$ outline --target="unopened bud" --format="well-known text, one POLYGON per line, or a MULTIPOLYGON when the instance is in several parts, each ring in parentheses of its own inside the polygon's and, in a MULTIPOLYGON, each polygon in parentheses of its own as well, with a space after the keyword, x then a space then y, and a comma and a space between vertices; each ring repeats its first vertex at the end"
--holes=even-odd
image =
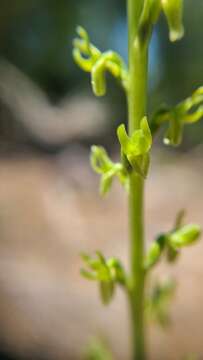
POLYGON ((182 14, 183 0, 162 0, 162 4, 163 10, 167 19, 168 24, 170 32, 170 39, 171 41, 175 41, 181 39, 184 34, 184 29, 182 23, 182 14))
POLYGON ((181 228, 170 235, 169 238, 170 245, 176 249, 186 246, 187 246, 197 241, 201 233, 201 230, 199 226, 194 224, 190 224, 181 228))

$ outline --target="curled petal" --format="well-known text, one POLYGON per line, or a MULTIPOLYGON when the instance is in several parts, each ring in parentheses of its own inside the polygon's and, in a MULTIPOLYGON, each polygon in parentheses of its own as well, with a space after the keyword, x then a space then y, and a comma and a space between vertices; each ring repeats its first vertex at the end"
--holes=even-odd
POLYGON ((87 72, 91 72, 91 80, 93 91, 96 96, 101 96, 105 95, 106 91, 106 80, 105 76, 107 70, 109 72, 120 81, 125 90, 127 90, 128 74, 127 68, 124 62, 120 56, 115 52, 109 51, 102 53, 90 42, 89 37, 85 29, 78 27, 77 32, 79 38, 74 39, 73 44, 73 58, 80 68, 87 72))

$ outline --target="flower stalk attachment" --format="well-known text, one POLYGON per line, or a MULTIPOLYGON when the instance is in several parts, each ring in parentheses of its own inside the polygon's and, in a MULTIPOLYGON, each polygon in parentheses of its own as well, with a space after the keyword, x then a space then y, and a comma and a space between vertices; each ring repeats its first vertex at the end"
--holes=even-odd
POLYGON ((191 245, 199 239, 201 231, 200 227, 195 224, 183 225, 184 212, 182 211, 177 215, 173 229, 158 236, 145 251, 144 220, 144 185, 149 171, 150 157, 150 151, 153 144, 154 137, 162 126, 167 127, 164 137, 164 143, 175 147, 181 143, 185 125, 195 123, 203 117, 203 86, 198 89, 189 97, 172 108, 164 107, 155 112, 148 123, 147 108, 148 61, 148 50, 152 32, 162 12, 165 16, 169 29, 169 37, 171 41, 180 40, 184 33, 182 21, 183 0, 127 0, 129 59, 127 67, 120 55, 110 50, 103 53, 92 44, 86 31, 81 27, 76 28, 78 37, 73 42, 73 56, 75 61, 81 69, 91 74, 91 83, 93 92, 97 96, 104 96, 107 90, 106 79, 107 72, 117 79, 125 91, 128 104, 128 129, 122 123, 117 130, 118 141, 120 145, 120 162, 113 162, 109 157, 105 149, 99 146, 92 146, 90 159, 92 167, 96 173, 100 175, 100 192, 103 196, 108 193, 112 185, 114 178, 117 178, 127 191, 129 204, 130 268, 127 272, 117 258, 106 259, 99 251, 94 258, 83 253, 82 258, 86 266, 81 272, 84 277, 98 283, 102 302, 108 305, 115 295, 115 289, 119 286, 127 295, 129 302, 130 315, 132 327, 132 360, 147 360, 146 334, 147 318, 154 320, 165 326, 169 321, 168 307, 175 290, 175 285, 173 281, 157 282, 152 285, 151 289, 146 285, 153 269, 160 261, 164 260, 171 264, 175 263, 181 253, 182 249, 191 245))

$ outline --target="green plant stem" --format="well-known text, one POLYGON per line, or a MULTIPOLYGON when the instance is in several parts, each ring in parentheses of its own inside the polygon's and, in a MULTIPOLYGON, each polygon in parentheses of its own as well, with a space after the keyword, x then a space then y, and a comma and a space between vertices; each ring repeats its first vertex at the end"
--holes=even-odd
MULTIPOLYGON (((144 312, 144 282, 145 280, 143 268, 144 244, 144 215, 143 211, 144 191, 144 180, 133 172, 130 177, 129 210, 130 234, 130 244, 131 242, 130 252, 131 270, 132 282, 130 292, 130 305, 132 321, 133 360, 146 360, 145 349, 145 335, 144 312)), ((129 89, 128 93, 129 133, 131 134, 140 127, 140 122, 142 118, 146 113, 147 81, 147 67, 148 59, 147 46, 140 43, 137 39, 137 34, 138 24, 142 8, 145 0, 128 0, 129 47, 129 89)))

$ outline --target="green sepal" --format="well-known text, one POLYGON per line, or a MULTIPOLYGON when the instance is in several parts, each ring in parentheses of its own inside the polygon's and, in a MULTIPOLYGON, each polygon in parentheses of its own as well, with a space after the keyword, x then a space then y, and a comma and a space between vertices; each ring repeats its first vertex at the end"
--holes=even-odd
POLYGON ((104 96, 106 93, 106 87, 105 70, 105 65, 104 60, 101 56, 92 68, 91 75, 91 81, 93 93, 97 96, 104 96))
POLYGON ((100 266, 101 266, 101 262, 100 259, 97 259, 93 258, 86 254, 83 253, 80 255, 82 259, 86 264, 89 267, 93 270, 99 270, 100 266))
POLYGON ((171 247, 177 250, 178 249, 182 248, 182 247, 190 245, 197 241, 200 236, 201 232, 201 227, 195 224, 190 224, 185 226, 184 226, 177 230, 178 231, 173 232, 168 236, 168 240, 171 247))
POLYGON ((162 7, 168 23, 169 29, 169 36, 171 41, 173 42, 182 38, 184 34, 184 28, 182 22, 183 2, 183 0, 161 0, 162 2, 162 7))
POLYGON ((101 177, 100 186, 100 194, 103 195, 107 194, 110 191, 115 173, 114 171, 110 171, 108 172, 101 177))
POLYGON ((104 96, 106 93, 106 78, 105 74, 108 70, 114 77, 119 79, 122 80, 122 74, 123 76, 126 70, 123 61, 119 55, 116 52, 110 51, 109 51, 102 53, 99 59, 97 60, 92 68, 91 77, 92 88, 95 95, 98 96, 104 96))
POLYGON ((97 275, 94 273, 86 270, 82 268, 80 271, 81 276, 82 276, 87 279, 89 280, 93 280, 93 281, 97 280, 97 275))
POLYGON ((179 258, 181 248, 191 245, 197 241, 201 234, 201 230, 199 226, 195 224, 184 225, 183 222, 185 215, 185 210, 181 209, 178 213, 176 217, 174 225, 172 230, 166 233, 161 234, 150 247, 145 260, 144 265, 145 270, 150 270, 153 266, 157 264, 163 254, 165 255, 168 262, 173 263, 179 258))
POLYGON ((158 236, 156 240, 152 243, 149 249, 144 262, 144 269, 147 271, 151 269, 153 267, 158 263, 165 248, 166 240, 165 235, 163 234, 159 236, 158 236))
POLYGON ((124 270, 123 267, 118 259, 114 258, 109 258, 107 261, 107 265, 110 270, 111 276, 112 279, 116 282, 122 285, 125 285, 126 281, 126 275, 124 270))
POLYGON ((81 257, 87 266, 88 269, 81 269, 81 275, 89 280, 93 280, 98 282, 101 297, 103 304, 108 304, 111 300, 114 294, 116 285, 126 286, 126 277, 125 272, 119 260, 115 258, 110 258, 106 260, 104 256, 103 256, 101 252, 97 251, 96 253, 96 257, 93 258, 86 254, 81 254, 81 257))
POLYGON ((164 137, 164 143, 167 145, 171 145, 176 146, 180 145, 180 144, 182 140, 184 124, 181 117, 178 116, 177 117, 175 113, 173 114, 172 114, 171 118, 169 121, 169 127, 164 137))
POLYGON ((80 50, 76 48, 74 49, 73 50, 73 57, 75 62, 83 71, 87 72, 91 72, 91 70, 93 66, 93 64, 94 64, 92 59, 85 59, 81 54, 80 50))
POLYGON ((201 86, 195 90, 192 95, 176 106, 181 115, 185 124, 190 124, 195 123, 201 119, 203 115, 203 87, 201 86))
POLYGON ((151 129, 153 136, 156 134, 159 129, 163 124, 168 123, 169 125, 164 137, 164 143, 168 145, 176 146, 180 144, 182 140, 183 131, 185 125, 195 123, 199 121, 203 116, 203 88, 202 86, 194 91, 192 95, 181 102, 171 109, 165 106, 160 108, 152 117, 150 124, 151 129))
POLYGON ((118 127, 117 132, 118 137, 121 147, 121 151, 126 157, 130 164, 134 170, 136 172, 143 177, 146 177, 148 171, 149 165, 149 154, 148 154, 152 144, 152 138, 151 133, 146 116, 141 121, 140 125, 140 129, 136 130, 135 131, 130 138, 128 134, 127 134, 124 123, 118 127))
POLYGON ((76 31, 79 37, 73 40, 73 57, 77 65, 82 69, 87 72, 91 72, 92 68, 101 55, 101 52, 93 45, 90 42, 88 34, 85 29, 80 26, 76 27, 76 31))
POLYGON ((130 155, 135 156, 137 156, 142 155, 146 153, 150 150, 152 142, 151 132, 148 123, 146 116, 141 121, 140 125, 140 129, 134 131, 134 132, 131 137, 129 137, 126 131, 125 126, 126 125, 122 124, 118 127, 117 132, 118 138, 121 145, 122 150, 127 157, 130 155))
POLYGON ((97 252, 97 258, 92 258, 89 256, 85 254, 81 254, 81 257, 91 271, 87 273, 86 270, 80 270, 82 271, 82 275, 88 277, 89 275, 89 279, 91 276, 93 281, 93 279, 100 281, 109 281, 111 280, 109 268, 107 266, 105 260, 99 252, 97 252), (91 273, 92 275, 92 276, 90 275, 91 273))
POLYGON ((91 152, 90 159, 91 165, 94 171, 99 174, 103 174, 112 169, 113 163, 110 159, 106 151, 103 147, 93 145, 91 148, 91 152))
POLYGON ((161 255, 161 250, 159 244, 156 242, 154 242, 150 247, 150 248, 146 257, 145 264, 144 262, 144 267, 147 271, 148 270, 154 266, 159 260, 161 255))
POLYGON ((141 176, 144 178, 148 177, 147 176, 150 164, 150 158, 149 153, 147 153, 140 156, 135 157, 130 155, 129 156, 128 158, 131 165, 135 172, 136 172, 141 176))
POLYGON ((101 195, 104 195, 108 193, 111 188, 113 180, 115 176, 119 179, 120 183, 125 186, 127 185, 128 179, 127 173, 124 168, 122 164, 118 163, 115 163, 111 161, 106 151, 103 147, 96 146, 92 146, 91 149, 91 154, 90 159, 91 165, 94 171, 99 174, 101 175, 100 187, 100 191, 101 195))
POLYGON ((106 92, 106 72, 109 72, 116 78, 120 81, 126 91, 128 84, 128 71, 126 66, 122 58, 115 52, 110 50, 103 53, 100 52, 90 41, 88 34, 85 29, 79 26, 76 30, 79 38, 74 39, 73 44, 73 57, 78 66, 85 71, 91 73, 91 82, 93 91, 96 96, 104 96, 106 92))
POLYGON ((145 0, 144 3, 142 12, 140 17, 140 21, 138 27, 138 38, 141 44, 145 44, 150 37, 152 32, 153 27, 157 22, 162 9, 166 17, 169 28, 169 37, 171 41, 175 41, 181 39, 184 34, 184 30, 182 22, 183 0, 145 0))

